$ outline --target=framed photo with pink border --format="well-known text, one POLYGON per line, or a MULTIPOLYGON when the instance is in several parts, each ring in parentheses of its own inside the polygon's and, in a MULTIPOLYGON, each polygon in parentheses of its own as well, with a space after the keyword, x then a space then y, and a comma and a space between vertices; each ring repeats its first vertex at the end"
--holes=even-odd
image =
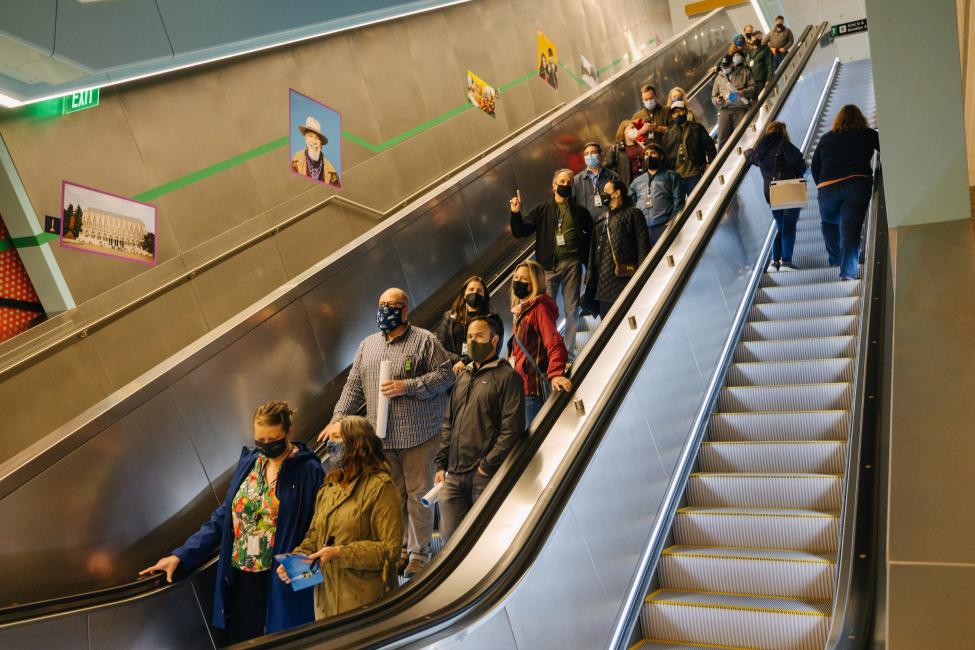
POLYGON ((157 219, 155 206, 64 180, 62 184, 62 201, 60 243, 63 247, 144 264, 155 265, 157 258, 157 219))
POLYGON ((342 160, 341 114, 328 106, 293 89, 289 89, 289 150, 291 171, 310 180, 341 189, 342 160))

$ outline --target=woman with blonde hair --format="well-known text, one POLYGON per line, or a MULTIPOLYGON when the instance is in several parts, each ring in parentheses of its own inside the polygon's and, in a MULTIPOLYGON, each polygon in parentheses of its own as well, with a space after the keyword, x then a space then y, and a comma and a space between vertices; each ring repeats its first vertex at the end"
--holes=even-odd
POLYGON ((821 138, 812 160, 812 175, 817 187, 822 232, 831 266, 840 266, 840 280, 854 280, 858 274, 861 230, 871 198, 873 177, 871 163, 874 151, 879 151, 879 133, 868 126, 867 120, 857 106, 850 104, 842 107, 836 117, 832 129, 821 138))
MULTIPOLYGON (((665 108, 668 121, 668 126, 671 126, 673 118, 671 111, 672 106, 675 101, 683 102, 686 107, 688 101, 686 96, 686 92, 681 86, 674 86, 669 92, 665 108)), ((688 108, 686 108, 686 121, 691 122, 695 121, 695 115, 693 111, 688 108)))
POLYGON ((169 583, 178 565, 192 571, 219 550, 214 596, 213 627, 226 630, 229 642, 234 643, 314 621, 313 600, 309 591, 296 592, 270 577, 272 570, 280 567, 274 555, 287 552, 305 536, 315 508, 315 496, 322 484, 324 473, 318 457, 303 444, 289 441, 287 437, 293 430, 295 412, 283 400, 259 405, 253 417, 255 447, 243 449, 224 502, 185 544, 140 573, 164 572, 169 583))
MULTIPOLYGON (((315 617, 321 619, 370 604, 397 586, 396 562, 399 557, 403 535, 402 503, 386 465, 382 441, 377 437, 371 424, 362 416, 346 416, 329 436, 327 448, 332 467, 317 497, 311 525, 304 540, 292 550, 320 563, 324 581, 315 587, 315 617)), ((283 583, 291 582, 283 568, 278 566, 278 576, 283 583)))
POLYGON ((508 344, 509 357, 524 383, 525 397, 525 424, 530 424, 546 399, 549 391, 549 385, 556 390, 571 390, 571 382, 565 375, 568 352, 564 341, 556 326, 559 314, 558 306, 553 298, 546 293, 544 269, 536 262, 532 260, 517 265, 512 278, 511 293, 511 310, 514 315, 513 332, 508 344))
POLYGON ((615 171, 627 186, 644 171, 644 146, 637 141, 638 131, 633 120, 624 120, 619 123, 615 136, 615 143, 607 154, 604 164, 608 169, 615 171))

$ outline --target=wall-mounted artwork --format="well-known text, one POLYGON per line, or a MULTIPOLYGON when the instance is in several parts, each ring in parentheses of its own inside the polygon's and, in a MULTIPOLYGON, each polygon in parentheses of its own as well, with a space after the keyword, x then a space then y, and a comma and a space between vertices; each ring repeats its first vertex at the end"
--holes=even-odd
POLYGON ((60 242, 62 247, 148 264, 155 264, 157 248, 156 233, 156 210, 155 206, 73 183, 68 181, 62 181, 62 212, 60 242))
POLYGON ((548 83, 554 89, 558 89, 558 50, 554 43, 547 38, 541 31, 537 31, 537 54, 538 76, 548 83))
POLYGON ((493 87, 489 85, 468 69, 467 74, 467 94, 469 102, 492 117, 495 117, 496 109, 496 103, 500 93, 493 87))
POLYGON ((324 104, 291 89, 290 94, 289 119, 290 127, 290 165, 292 172, 317 182, 340 188, 342 169, 341 140, 341 114, 324 104))
POLYGON ((595 87, 598 83, 598 70, 595 65, 590 62, 585 56, 580 55, 581 62, 580 66, 581 74, 581 78, 590 88, 595 87))

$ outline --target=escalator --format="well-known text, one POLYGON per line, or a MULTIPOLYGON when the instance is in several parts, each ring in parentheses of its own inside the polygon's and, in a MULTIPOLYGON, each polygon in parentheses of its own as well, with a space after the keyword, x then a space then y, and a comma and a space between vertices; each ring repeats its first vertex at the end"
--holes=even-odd
MULTIPOLYGON (((335 315, 366 313, 386 283, 405 286, 418 304, 412 318, 421 325, 433 328, 462 278, 474 271, 491 278, 492 291, 507 284, 512 267, 530 250, 523 242, 513 242, 495 222, 512 188, 520 186, 527 200, 540 200, 547 192, 551 170, 566 164, 556 143, 587 141, 607 130, 606 119, 631 114, 632 90, 648 80, 689 86, 687 44, 679 35, 657 53, 618 74, 544 123, 523 132, 503 150, 493 152, 458 178, 422 196, 395 217, 281 289, 64 428, 47 447, 5 466, 0 476, 0 515, 12 523, 3 568, 9 577, 0 614, 0 646, 52 645, 58 647, 212 647, 220 642, 219 632, 209 628, 213 583, 212 563, 167 586, 157 577, 113 583, 114 576, 131 575, 182 541, 216 504, 229 479, 228 467, 247 438, 248 409, 269 394, 300 394, 305 437, 318 430, 341 384, 342 372, 369 323, 341 323, 335 315), (424 250, 422 259, 400 259, 400 251, 424 250), (265 368, 251 358, 260 350, 265 368)), ((692 27, 720 48, 720 34, 732 28, 726 13, 717 11, 692 27)), ((699 119, 710 127, 716 119, 707 97, 709 75, 696 78, 699 93, 690 99, 699 119)), ((695 55, 691 69, 701 76, 718 53, 695 55)), ((587 320, 580 346, 597 324, 587 320)), ((413 593, 431 588, 414 580, 413 593)))

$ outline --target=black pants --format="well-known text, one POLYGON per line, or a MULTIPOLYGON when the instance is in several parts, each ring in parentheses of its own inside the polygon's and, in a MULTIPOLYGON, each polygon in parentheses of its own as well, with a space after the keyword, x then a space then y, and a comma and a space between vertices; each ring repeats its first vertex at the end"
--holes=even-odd
POLYGON ((268 594, 271 571, 251 572, 243 571, 230 567, 232 581, 227 593, 225 611, 228 642, 233 644, 264 635, 265 631, 268 594))

